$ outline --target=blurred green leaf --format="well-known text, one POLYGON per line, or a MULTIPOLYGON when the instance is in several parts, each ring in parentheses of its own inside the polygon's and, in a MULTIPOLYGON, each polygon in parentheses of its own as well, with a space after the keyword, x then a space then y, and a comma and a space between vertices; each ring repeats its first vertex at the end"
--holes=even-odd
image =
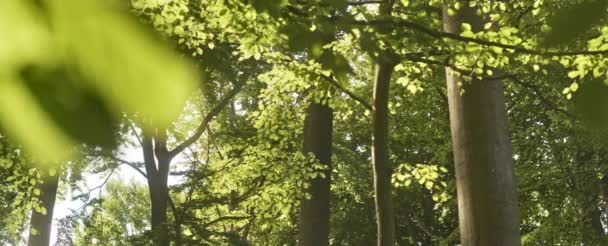
POLYGON ((254 7, 255 10, 259 12, 263 12, 267 13, 271 16, 278 17, 281 13, 281 8, 285 6, 287 4, 287 0, 277 0, 273 1, 263 0, 250 0, 250 4, 254 7))
POLYGON ((11 69, 22 64, 27 63, 48 61, 52 56, 49 55, 51 50, 50 34, 41 15, 34 10, 37 10, 26 1, 14 0, 4 0, 0 2, 0 73, 14 73, 11 69))
POLYGON ((164 126, 171 124, 181 111, 187 97, 192 93, 197 80, 194 68, 190 66, 185 59, 180 57, 168 47, 164 47, 163 43, 127 14, 117 11, 101 1, 58 0, 49 2, 51 9, 51 16, 65 55, 67 59, 76 61, 81 71, 98 91, 107 104, 114 109, 117 114, 123 111, 134 112, 139 112, 154 124, 164 126))
POLYGON ((39 105, 32 96, 25 85, 16 77, 5 76, 0 78, 0 118, 3 128, 17 141, 22 144, 39 158, 44 158, 47 162, 57 162, 63 159, 69 158, 69 148, 75 144, 72 140, 67 137, 58 126, 52 123, 48 116, 39 105))
POLYGON ((343 83, 347 83, 348 79, 347 75, 353 71, 349 64, 347 59, 343 55, 337 54, 331 50, 325 50, 318 60, 322 64, 324 69, 328 69, 332 70, 339 81, 343 83))
POLYGON ((116 142, 114 136, 118 122, 96 93, 88 88, 84 87, 83 78, 73 78, 78 75, 72 73, 72 77, 65 69, 42 69, 35 67, 26 67, 22 73, 23 81, 37 101, 42 109, 47 113, 54 123, 60 127, 72 138, 81 142, 110 149, 116 147, 116 142))
POLYGON ((603 80, 599 79, 592 80, 583 82, 577 92, 573 99, 575 110, 576 113, 591 130, 603 132, 608 130, 608 87, 603 80))
POLYGON ((33 6, 33 1, 5 0, 0 2, 0 100, 0 124, 5 132, 37 157, 45 159, 44 164, 69 159, 72 147, 81 142, 105 146, 113 145, 112 133, 114 121, 125 112, 140 114, 152 127, 167 127, 176 119, 187 99, 194 90, 197 79, 197 73, 187 60, 180 56, 126 12, 122 12, 109 1, 89 1, 67 0, 44 1, 42 6, 33 6), (63 70, 68 68, 75 76, 67 76, 63 70), (37 70, 25 69, 33 67, 37 70))
POLYGON ((602 0, 587 0, 582 3, 573 5, 562 9, 555 13, 553 17, 548 20, 551 30, 545 38, 544 45, 550 47, 559 45, 570 41, 577 38, 582 34, 586 32, 593 26, 601 21, 607 14, 608 1, 602 0))

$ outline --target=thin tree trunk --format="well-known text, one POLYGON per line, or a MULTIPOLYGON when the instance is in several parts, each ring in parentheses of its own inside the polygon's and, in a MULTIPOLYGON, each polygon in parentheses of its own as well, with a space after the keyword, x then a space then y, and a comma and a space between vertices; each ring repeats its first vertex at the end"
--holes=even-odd
POLYGON ((377 226, 377 242, 379 246, 393 246, 395 241, 395 225, 391 183, 392 167, 388 155, 388 105, 390 82, 391 77, 395 64, 382 57, 380 57, 376 66, 376 71, 373 95, 373 110, 372 114, 373 118, 372 141, 372 160, 374 175, 374 185, 377 226))
MULTIPOLYGON (((496 80, 473 81, 469 84, 453 74, 448 67, 446 76, 448 91, 450 120, 457 186, 461 245, 472 246, 520 246, 519 218, 512 152, 507 126, 506 112, 504 96, 504 86, 502 81, 496 80), (462 81, 464 85, 462 88, 457 84, 462 81), (461 95, 461 89, 466 90, 461 95)), ((460 33, 462 23, 470 23, 474 32, 482 29, 483 21, 468 4, 464 6, 453 16, 449 16, 444 9, 444 28, 446 32, 455 33, 460 33)))
POLYGON ((53 213, 56 197, 58 187, 59 177, 58 173, 51 177, 48 173, 42 177, 44 177, 43 182, 45 183, 37 184, 37 187, 40 191, 40 198, 41 204, 46 210, 46 214, 42 214, 34 211, 32 211, 30 227, 30 233, 28 241, 28 246, 48 246, 50 243, 50 237, 52 226, 53 213), (36 230, 36 234, 32 233, 36 230))
POLYGON ((300 240, 298 245, 305 246, 320 246, 329 245, 330 202, 331 166, 332 143, 333 111, 329 106, 313 103, 309 106, 305 121, 304 132, 304 154, 312 153, 319 162, 324 165, 327 169, 323 171, 325 178, 318 176, 310 181, 310 187, 304 191, 312 195, 311 199, 302 199, 300 207, 299 236, 300 240))
MULTIPOLYGON (((390 48, 387 50, 381 50, 376 58, 372 108, 372 163, 374 175, 374 186, 377 227, 377 246, 393 246, 395 243, 395 218, 393 204, 391 179, 393 168, 389 160, 388 133, 388 123, 389 119, 388 110, 388 105, 391 76, 395 66, 399 61, 390 48)), ((392 10, 395 0, 385 0, 379 7, 379 14, 380 18, 389 18, 392 14, 392 10)), ((378 32, 382 34, 387 34, 391 32, 390 27, 379 27, 378 32)))

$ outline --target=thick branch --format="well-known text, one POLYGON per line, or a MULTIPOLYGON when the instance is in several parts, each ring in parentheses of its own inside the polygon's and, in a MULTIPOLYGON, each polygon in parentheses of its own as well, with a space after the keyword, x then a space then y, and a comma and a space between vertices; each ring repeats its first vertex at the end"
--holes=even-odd
POLYGON ((144 163, 147 175, 150 176, 154 176, 156 175, 158 171, 156 165, 156 161, 154 155, 154 153, 152 137, 147 133, 144 130, 142 138, 142 147, 144 159, 144 163))
POLYGON ((458 34, 439 31, 415 22, 404 20, 393 21, 393 20, 388 19, 386 20, 354 21, 353 24, 360 25, 394 25, 408 28, 412 30, 418 31, 433 37, 440 38, 446 38, 459 41, 474 43, 486 46, 498 47, 508 49, 521 53, 545 56, 562 56, 585 55, 603 55, 608 54, 608 50, 588 51, 554 51, 529 49, 524 47, 497 42, 462 36, 458 34))
POLYGON ((361 97, 350 91, 335 80, 333 78, 323 75, 321 75, 321 77, 335 87, 342 92, 346 94, 351 98, 359 103, 367 109, 371 111, 372 107, 366 100, 361 97))
MULTIPOLYGON (((513 74, 504 74, 506 75, 492 76, 478 76, 483 79, 496 80, 508 79, 526 88, 531 89, 536 96, 546 105, 550 108, 559 112, 565 115, 570 118, 575 119, 577 118, 571 113, 555 105, 550 99, 546 98, 540 89, 536 86, 532 84, 523 81, 519 79, 517 75, 513 74)), ((412 61, 416 62, 420 62, 432 65, 446 66, 462 74, 471 74, 471 72, 461 68, 459 68, 452 64, 447 59, 444 61, 439 61, 421 57, 415 56, 407 56, 406 59, 412 61)))
POLYGON ((138 167, 138 164, 144 164, 142 163, 135 163, 120 159, 116 157, 112 156, 111 158, 120 163, 121 164, 123 164, 129 166, 139 173, 144 177, 147 178, 147 176, 145 172, 138 167))
POLYGON ((346 4, 350 6, 359 6, 371 4, 381 4, 385 2, 384 0, 370 0, 366 1, 355 1, 347 2, 346 4))
POLYGON ((238 83, 232 91, 216 105, 204 118, 194 134, 180 144, 174 149, 169 152, 170 159, 174 157, 188 147, 193 144, 201 137, 211 120, 216 117, 236 95, 241 90, 245 83, 238 83))

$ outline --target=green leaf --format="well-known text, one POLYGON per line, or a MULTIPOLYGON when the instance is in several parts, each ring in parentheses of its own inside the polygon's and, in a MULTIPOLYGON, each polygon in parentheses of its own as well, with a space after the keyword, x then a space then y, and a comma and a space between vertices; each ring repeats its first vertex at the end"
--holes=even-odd
POLYGON ((600 130, 600 132, 605 131, 608 127, 608 86, 604 83, 602 79, 592 79, 594 80, 584 81, 579 89, 576 96, 573 101, 575 114, 581 118, 584 125, 592 130, 600 130))
POLYGON ((44 160, 44 163, 55 163, 69 158, 70 154, 69 149, 76 144, 63 133, 61 128, 52 121, 50 117, 39 105, 22 82, 18 78, 4 77, 0 73, 0 117, 3 130, 15 140, 22 144, 38 159, 44 160), (47 141, 40 141, 44 139, 47 141))
POLYGON ((472 30, 472 28, 470 24, 468 23, 462 23, 461 26, 462 32, 471 32, 472 30))
POLYGON ((124 112, 139 112, 155 126, 168 126, 180 113, 185 101, 193 90, 197 79, 197 75, 193 66, 174 52, 158 38, 154 36, 129 15, 119 11, 106 1, 57 0, 49 2, 50 16, 65 56, 71 59, 87 79, 88 85, 97 90, 103 101, 117 114, 124 112))
POLYGON ((124 112, 137 113, 151 125, 159 127, 168 126, 178 115, 197 82, 196 70, 168 46, 149 32, 130 15, 119 11, 108 1, 95 1, 61 0, 44 2, 45 8, 30 7, 30 1, 5 0, 0 2, 0 32, 3 36, 0 40, 0 122, 3 131, 39 159, 44 159, 44 163, 58 162, 69 158, 74 145, 81 141, 99 144, 110 143, 109 131, 112 119, 122 117, 124 112), (44 76, 44 72, 32 79, 31 74, 22 74, 25 65, 48 71, 69 68, 70 72, 77 75, 72 83, 54 76, 44 76), (50 94, 41 89, 48 85, 55 85, 54 89, 70 91, 65 98, 50 94), (73 108, 60 108, 62 100, 67 98, 73 108), (77 120, 81 120, 79 127, 71 128, 77 120), (75 98, 80 98, 78 103, 75 98))
POLYGON ((283 6, 287 4, 286 0, 271 1, 265 0, 250 0, 251 5, 253 6, 255 10, 259 12, 263 12, 267 13, 271 16, 275 16, 275 17, 280 15, 280 12, 283 6))
POLYGON ((439 199, 439 195, 437 194, 433 194, 432 197, 433 201, 438 201, 439 199))
POLYGON ((582 3, 575 3, 568 7, 562 8, 554 13, 553 17, 548 20, 551 30, 545 37, 543 44, 549 47, 551 47, 566 43, 579 37, 595 25, 600 23, 606 16, 607 13, 608 1, 602 0, 587 0, 582 3))
POLYGON ((570 88, 570 91, 575 92, 577 91, 579 87, 578 83, 575 82, 571 84, 569 88, 570 88))
POLYGON ((85 78, 74 78, 76 73, 68 73, 65 69, 61 68, 52 70, 38 67, 26 67, 22 72, 22 77, 25 84, 40 106, 49 116, 55 124, 61 128, 68 136, 77 141, 95 146, 99 146, 110 149, 116 146, 114 135, 118 121, 97 94, 92 90, 81 85, 85 78))

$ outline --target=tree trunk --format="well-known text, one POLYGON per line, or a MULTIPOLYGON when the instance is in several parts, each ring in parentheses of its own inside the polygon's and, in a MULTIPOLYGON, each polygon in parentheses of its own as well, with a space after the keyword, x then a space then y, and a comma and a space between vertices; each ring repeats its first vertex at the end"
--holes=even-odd
POLYGON ((149 134, 143 134, 142 143, 149 192, 151 204, 151 223, 153 235, 153 244, 159 246, 167 246, 170 244, 167 223, 168 188, 167 184, 168 174, 168 168, 171 160, 166 156, 161 155, 167 151, 162 151, 162 147, 159 148, 159 145, 155 139, 156 148, 154 148, 153 139, 149 134), (156 164, 156 163, 158 163, 158 169, 156 164))
POLYGON ((151 223, 154 235, 154 241, 155 245, 163 245, 161 246, 169 245, 169 238, 167 224, 167 186, 166 182, 162 182, 161 178, 156 178, 150 179, 149 177, 148 181, 151 203, 151 223))
POLYGON ((305 121, 304 132, 304 147, 303 151, 305 154, 312 153, 321 164, 325 165, 327 169, 323 171, 326 177, 324 178, 318 176, 310 181, 310 187, 304 191, 312 195, 311 199, 302 199, 300 207, 299 236, 300 238, 299 245, 304 246, 320 246, 329 245, 330 202, 331 166, 332 142, 333 110, 327 106, 316 103, 313 103, 309 106, 305 121))
POLYGON ((32 211, 30 227, 30 233, 28 241, 28 246, 48 246, 50 243, 50 237, 52 226, 53 211, 55 203, 58 186, 59 178, 58 174, 51 176, 46 173, 43 180, 44 183, 37 184, 37 187, 40 191, 40 198, 41 204, 46 210, 46 214, 42 214, 34 211, 32 211), (36 234, 32 233, 34 228, 37 233, 36 234))
MULTIPOLYGON (((464 82, 461 78, 453 74, 448 67, 446 72, 449 102, 450 120, 457 186, 461 245, 472 246, 515 246, 520 245, 519 218, 512 152, 508 131, 504 94, 504 86, 502 81, 496 80, 473 81, 469 84, 464 82), (461 88, 457 84, 462 81, 465 92, 461 96, 461 88)), ((483 21, 468 4, 464 6, 453 16, 449 16, 444 8, 444 28, 446 32, 455 33, 460 33, 462 23, 470 23, 474 32, 482 29, 483 21)))
POLYGON ((395 63, 384 57, 379 57, 377 62, 373 95, 372 114, 372 122, 373 126, 372 133, 372 160, 374 175, 374 185, 377 226, 377 242, 379 246, 393 246, 395 241, 395 227, 392 197, 392 188, 391 184, 392 166, 389 160, 388 151, 388 105, 390 82, 395 63))
POLYGON ((575 195, 576 200, 580 207, 580 211, 583 222, 581 230, 582 237, 581 242, 585 245, 597 244, 599 240, 603 238, 605 234, 601 220, 602 211, 599 208, 601 193, 601 182, 594 178, 597 174, 594 167, 593 159, 595 154, 591 148, 587 149, 584 142, 579 143, 575 142, 576 150, 574 157, 576 174, 570 176, 572 183, 572 191, 575 195))
MULTIPOLYGON (((392 195, 392 188, 391 179, 393 168, 389 160, 388 133, 388 105, 391 75, 398 60, 391 48, 389 47, 385 50, 380 50, 378 57, 376 58, 372 108, 372 162, 374 177, 374 186, 377 228, 377 246, 393 246, 395 243, 395 220, 392 195)), ((385 0, 379 7, 379 18, 389 18, 392 14, 392 10, 395 0, 385 0)), ((378 28, 378 33, 383 34, 389 34, 391 30, 389 26, 383 26, 378 28)))

